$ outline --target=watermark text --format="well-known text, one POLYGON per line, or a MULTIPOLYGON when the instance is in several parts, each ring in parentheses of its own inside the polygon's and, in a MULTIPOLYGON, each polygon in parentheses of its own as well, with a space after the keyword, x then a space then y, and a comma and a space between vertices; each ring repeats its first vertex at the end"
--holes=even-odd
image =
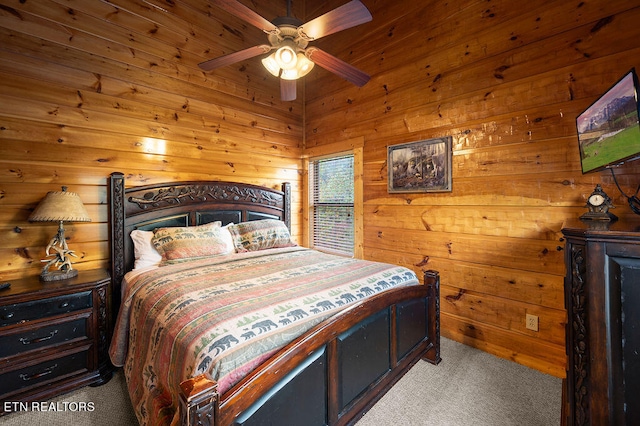
POLYGON ((17 412, 23 412, 27 411, 32 412, 91 412, 95 410, 95 404, 92 402, 76 402, 60 401, 56 402, 46 401, 20 402, 12 401, 5 401, 3 404, 4 413, 17 412))

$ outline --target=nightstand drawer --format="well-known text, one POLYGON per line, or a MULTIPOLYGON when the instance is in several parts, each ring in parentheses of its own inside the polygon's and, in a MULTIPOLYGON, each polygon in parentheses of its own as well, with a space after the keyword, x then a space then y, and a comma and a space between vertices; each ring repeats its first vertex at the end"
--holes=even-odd
POLYGON ((21 328, 10 333, 4 334, 0 336, 0 358, 8 357, 14 355, 59 344, 76 339, 83 338, 88 338, 88 325, 89 315, 82 317, 76 318, 70 321, 60 322, 56 324, 47 323, 39 326, 25 328, 21 328))
POLYGON ((0 394, 6 394, 26 388, 30 387, 68 375, 75 373, 81 373, 88 370, 88 350, 85 350, 58 358, 39 363, 35 365, 8 372, 0 375, 0 394))
POLYGON ((92 291, 86 291, 84 292, 40 300, 9 305, 0 307, 0 326, 4 326, 21 322, 43 318, 49 316, 90 308, 92 305, 92 291))

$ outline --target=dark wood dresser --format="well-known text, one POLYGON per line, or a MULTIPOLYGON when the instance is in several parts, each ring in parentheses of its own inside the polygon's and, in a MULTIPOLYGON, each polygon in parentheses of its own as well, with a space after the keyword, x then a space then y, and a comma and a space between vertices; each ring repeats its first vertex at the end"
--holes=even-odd
POLYGON ((566 239, 566 251, 565 304, 568 317, 566 333, 568 358, 566 387, 567 409, 567 423, 571 425, 640 425, 640 333, 640 219, 636 221, 623 221, 591 225, 577 221, 566 224, 562 231, 566 239))
POLYGON ((79 276, 71 279, 43 283, 36 277, 12 280, 10 289, 0 291, 0 407, 6 402, 43 401, 81 386, 102 384, 110 379, 112 373, 108 357, 110 286, 110 276, 106 270, 79 271, 79 276))

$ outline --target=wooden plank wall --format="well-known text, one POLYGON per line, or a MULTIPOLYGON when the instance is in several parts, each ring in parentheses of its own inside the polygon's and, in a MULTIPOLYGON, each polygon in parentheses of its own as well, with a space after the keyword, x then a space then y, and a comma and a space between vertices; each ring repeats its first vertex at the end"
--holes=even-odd
MULTIPOLYGON (((308 75, 305 134, 307 148, 364 136, 364 254, 367 259, 391 261, 419 270, 439 269, 442 280, 442 335, 559 377, 565 376, 563 269, 562 221, 583 214, 586 197, 598 182, 615 201, 617 216, 633 216, 608 172, 581 175, 574 118, 632 67, 640 68, 640 4, 639 0, 531 1, 498 0, 416 1, 409 0, 387 1, 364 0, 375 18, 356 32, 348 30, 318 41, 318 46, 370 73, 373 79, 360 90, 322 70, 308 75), (449 135, 453 137, 453 192, 437 194, 387 194, 387 145, 449 135), (539 332, 525 329, 525 313, 540 316, 539 332)), ((625 193, 633 194, 640 183, 640 162, 627 164, 615 172, 625 193)), ((330 9, 341 1, 332 1, 307 11, 311 16, 330 9)))
MULTIPOLYGON (((266 42, 263 32, 211 6, 207 0, 174 1, 98 0, 20 1, 0 0, 0 236, 0 281, 39 273, 46 243, 56 232, 56 224, 28 223, 29 213, 47 192, 65 186, 81 195, 93 222, 66 226, 70 248, 78 253, 77 269, 104 267, 108 264, 106 178, 113 171, 125 172, 128 186, 172 180, 220 179, 245 182, 279 188, 282 181, 291 181, 295 193, 294 208, 299 209, 302 127, 302 95, 294 102, 281 103, 278 80, 268 74, 257 59, 205 74, 196 64, 215 57, 266 42)), ((254 10, 269 18, 286 14, 286 3, 265 2, 254 10)), ((294 234, 300 234, 297 214, 293 217, 294 234)))
MULTIPOLYGON (((616 200, 618 216, 631 215, 608 173, 580 174, 574 118, 639 60, 639 0, 532 1, 498 0, 458 0, 451 2, 396 0, 363 0, 374 16, 374 21, 318 40, 316 45, 372 74, 372 80, 360 90, 317 66, 298 86, 299 100, 289 103, 280 102, 278 84, 254 59, 207 74, 196 68, 201 61, 265 42, 262 31, 211 6, 207 0, 44 0, 38 1, 0 0, 0 281, 38 273, 45 245, 55 232, 55 225, 28 223, 29 213, 46 193, 65 185, 82 196, 93 222, 66 226, 70 246, 79 254, 78 270, 106 266, 108 262, 105 181, 111 171, 125 172, 131 185, 171 180, 224 179, 277 187, 283 180, 294 183, 294 209, 301 210, 303 148, 364 138, 364 257, 425 269, 438 269, 442 276, 442 332, 446 336, 557 376, 564 376, 563 252, 558 250, 562 221, 582 213, 585 199, 597 182, 616 200), (386 146, 393 144, 448 135, 454 137, 452 193, 391 195, 387 193, 386 146), (524 329, 525 312, 540 315, 540 332, 524 329)), ((310 19, 345 2, 332 0, 325 2, 293 2, 294 15, 310 19)), ((286 1, 241 1, 267 19, 286 13, 286 1)), ((616 172, 623 191, 633 193, 640 180, 640 166, 632 163, 616 172)), ((294 218, 294 235, 302 235, 300 213, 294 218)))

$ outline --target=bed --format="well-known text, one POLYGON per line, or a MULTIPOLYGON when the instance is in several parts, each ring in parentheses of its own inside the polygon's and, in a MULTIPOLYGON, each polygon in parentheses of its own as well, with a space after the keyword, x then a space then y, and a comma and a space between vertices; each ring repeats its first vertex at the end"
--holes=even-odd
POLYGON ((290 240, 291 206, 290 184, 284 183, 281 190, 230 182, 182 182, 126 188, 124 174, 112 173, 108 180, 109 222, 114 330, 109 352, 114 365, 123 366, 132 402, 141 424, 224 425, 276 424, 280 425, 353 424, 420 358, 437 365, 440 361, 439 306, 439 274, 435 271, 424 271, 422 285, 412 270, 397 266, 330 255, 298 246, 290 240), (151 234, 162 255, 162 266, 140 266, 132 235, 151 234), (209 235, 232 235, 234 249, 210 243, 209 235), (217 250, 214 257, 207 255, 212 246, 217 250))

